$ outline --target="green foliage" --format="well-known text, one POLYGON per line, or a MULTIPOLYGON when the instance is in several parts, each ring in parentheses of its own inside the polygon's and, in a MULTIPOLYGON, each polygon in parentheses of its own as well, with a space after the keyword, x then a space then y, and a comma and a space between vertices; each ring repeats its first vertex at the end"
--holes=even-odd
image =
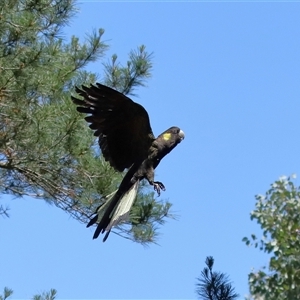
POLYGON ((5 300, 9 298, 13 293, 13 290, 6 287, 5 286, 3 293, 3 295, 0 295, 0 300, 5 300))
POLYGON ((163 225, 165 222, 165 217, 176 219, 176 216, 169 212, 172 205, 170 202, 158 201, 154 198, 154 193, 153 192, 147 193, 140 194, 135 203, 130 213, 131 225, 132 225, 129 232, 133 235, 136 242, 144 243, 144 241, 151 242, 156 242, 157 236, 157 229, 158 225, 163 225))
POLYGON ((151 75, 150 71, 152 67, 151 58, 152 58, 152 54, 147 53, 146 48, 143 44, 136 51, 132 50, 129 54, 129 61, 127 61, 126 67, 122 66, 117 60, 117 55, 113 55, 110 63, 105 64, 105 70, 106 78, 104 84, 112 87, 125 94, 129 94, 134 95, 132 92, 133 88, 137 86, 144 86, 144 80, 150 77, 151 75))
POLYGON ((196 292, 199 296, 199 299, 204 300, 233 300, 238 298, 239 296, 234 290, 231 284, 227 275, 223 273, 217 272, 213 272, 212 269, 214 264, 214 260, 211 256, 206 258, 205 264, 207 265, 201 273, 201 277, 198 278, 198 282, 196 285, 197 287, 196 292))
MULTIPOLYGON (((93 32, 82 43, 75 35, 68 42, 61 38, 62 30, 76 11, 74 0, 25 0, 19 1, 3 0, 0 4, 0 173, 0 189, 2 193, 44 199, 69 213, 73 217, 85 224, 100 202, 101 196, 111 193, 119 184, 122 174, 117 173, 103 160, 91 131, 70 100, 71 93, 76 85, 94 83, 97 77, 84 69, 89 63, 103 57, 108 46, 102 42, 103 29, 93 32)), ((130 52, 126 68, 117 62, 117 56, 113 55, 111 63, 106 63, 103 70, 105 74, 104 82, 127 94, 131 93, 134 88, 144 84, 144 80, 150 76, 151 66, 151 56, 142 45, 135 51, 130 52)), ((156 236, 155 223, 159 224, 161 219, 168 215, 170 203, 156 203, 149 212, 149 206, 154 200, 152 194, 146 197, 141 194, 142 200, 137 201, 138 210, 148 212, 147 219, 141 216, 146 226, 146 232, 135 230, 140 225, 135 222, 127 224, 133 227, 128 231, 122 226, 115 231, 135 241, 144 243, 152 242, 156 236)), ((0 214, 7 215, 7 207, 0 206, 0 214)))
MULTIPOLYGON (((56 296, 57 292, 55 289, 52 289, 48 292, 43 292, 42 294, 38 294, 33 296, 33 300, 54 300, 56 296)), ((3 296, 0 295, 0 300, 5 300, 9 298, 13 293, 13 290, 6 287, 4 289, 3 296)))
POLYGON ((57 291, 54 289, 52 289, 48 292, 44 292, 40 295, 38 294, 33 296, 33 300, 54 300, 56 297, 57 291))
POLYGON ((295 186, 293 180, 296 176, 288 177, 283 176, 273 183, 265 195, 256 195, 256 209, 251 214, 251 219, 256 220, 263 230, 263 235, 261 239, 252 234, 250 239, 245 237, 243 240, 247 245, 253 245, 263 251, 271 255, 268 267, 265 267, 261 270, 249 273, 249 282, 251 294, 255 296, 262 296, 266 299, 270 300, 299 299, 300 291, 300 237, 299 233, 300 225, 300 187, 295 186))

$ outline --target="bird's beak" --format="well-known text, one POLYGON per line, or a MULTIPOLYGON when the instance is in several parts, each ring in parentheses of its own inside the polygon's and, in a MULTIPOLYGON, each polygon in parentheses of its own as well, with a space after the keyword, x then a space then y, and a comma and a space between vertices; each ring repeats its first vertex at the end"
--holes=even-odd
POLYGON ((178 134, 180 138, 181 142, 185 137, 185 135, 183 131, 181 129, 178 134))

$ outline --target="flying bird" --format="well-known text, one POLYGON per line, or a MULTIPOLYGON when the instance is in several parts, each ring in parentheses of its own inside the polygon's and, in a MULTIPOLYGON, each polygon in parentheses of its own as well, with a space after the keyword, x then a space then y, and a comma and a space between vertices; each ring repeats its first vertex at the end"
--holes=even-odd
POLYGON ((96 209, 95 215, 86 226, 88 227, 97 223, 98 224, 92 239, 96 239, 100 233, 106 233, 103 240, 106 240, 113 226, 115 226, 129 219, 129 213, 137 194, 139 184, 142 179, 146 179, 156 192, 160 195, 161 190, 165 190, 165 186, 160 181, 154 181, 154 170, 158 165, 163 157, 175 148, 184 138, 184 132, 179 128, 175 126, 171 127, 155 138, 151 128, 148 114, 144 107, 117 91, 100 83, 96 83, 96 85, 84 86, 75 89, 77 94, 83 98, 81 100, 72 96, 72 100, 77 106, 77 112, 88 114, 84 119, 90 124, 89 127, 94 131, 94 135, 98 137, 99 145, 104 158, 116 171, 123 172, 126 168, 128 170, 116 191, 104 198, 104 203, 96 209))

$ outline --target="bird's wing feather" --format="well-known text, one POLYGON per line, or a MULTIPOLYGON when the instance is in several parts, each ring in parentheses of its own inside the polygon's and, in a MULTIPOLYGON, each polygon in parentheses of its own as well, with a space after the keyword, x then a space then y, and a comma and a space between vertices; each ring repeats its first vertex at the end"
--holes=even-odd
POLYGON ((136 198, 137 193, 139 185, 139 181, 137 181, 121 198, 111 218, 111 220, 105 230, 110 231, 112 227, 119 225, 121 223, 128 221, 131 208, 136 198))
POLYGON ((95 213, 96 214, 90 221, 87 225, 87 228, 97 223, 98 225, 95 232, 93 237, 94 239, 98 237, 100 233, 104 233, 106 231, 107 233, 104 238, 104 242, 106 240, 111 229, 116 226, 120 224, 129 220, 129 215, 131 208, 135 201, 139 185, 139 180, 131 186, 131 188, 120 197, 117 193, 117 191, 114 192, 102 199, 104 203, 98 207, 95 213), (114 206, 107 219, 103 225, 103 219, 107 210, 113 201, 117 203, 114 206))
POLYGON ((102 203, 99 207, 98 206, 95 212, 95 215, 89 222, 86 227, 89 227, 95 224, 95 223, 99 223, 103 217, 106 210, 113 199, 117 191, 117 190, 112 193, 106 196, 101 199, 102 203))
POLYGON ((121 171, 131 166, 134 162, 142 160, 147 157, 149 148, 154 140, 154 135, 153 135, 148 114, 144 107, 136 103, 121 93, 104 85, 97 83, 97 86, 91 85, 90 87, 82 86, 82 89, 76 88, 76 92, 83 97, 83 100, 72 97, 73 102, 78 105, 77 110, 80 112, 90 114, 84 119, 90 123, 90 128, 95 130, 94 135, 99 137, 99 144, 104 157, 116 170, 121 171))

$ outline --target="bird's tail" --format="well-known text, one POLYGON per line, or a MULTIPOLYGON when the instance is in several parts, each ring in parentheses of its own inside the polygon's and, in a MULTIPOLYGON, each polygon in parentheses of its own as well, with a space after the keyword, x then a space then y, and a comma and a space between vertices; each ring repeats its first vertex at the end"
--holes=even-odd
POLYGON ((96 214, 90 221, 87 225, 87 228, 94 224, 98 223, 97 229, 95 231, 93 238, 94 240, 98 237, 100 233, 104 233, 106 231, 103 241, 105 241, 109 235, 111 228, 120 224, 127 221, 129 217, 130 210, 133 204, 137 194, 139 184, 139 180, 133 184, 129 190, 120 197, 116 191, 104 197, 104 203, 98 207, 95 213, 96 214))

